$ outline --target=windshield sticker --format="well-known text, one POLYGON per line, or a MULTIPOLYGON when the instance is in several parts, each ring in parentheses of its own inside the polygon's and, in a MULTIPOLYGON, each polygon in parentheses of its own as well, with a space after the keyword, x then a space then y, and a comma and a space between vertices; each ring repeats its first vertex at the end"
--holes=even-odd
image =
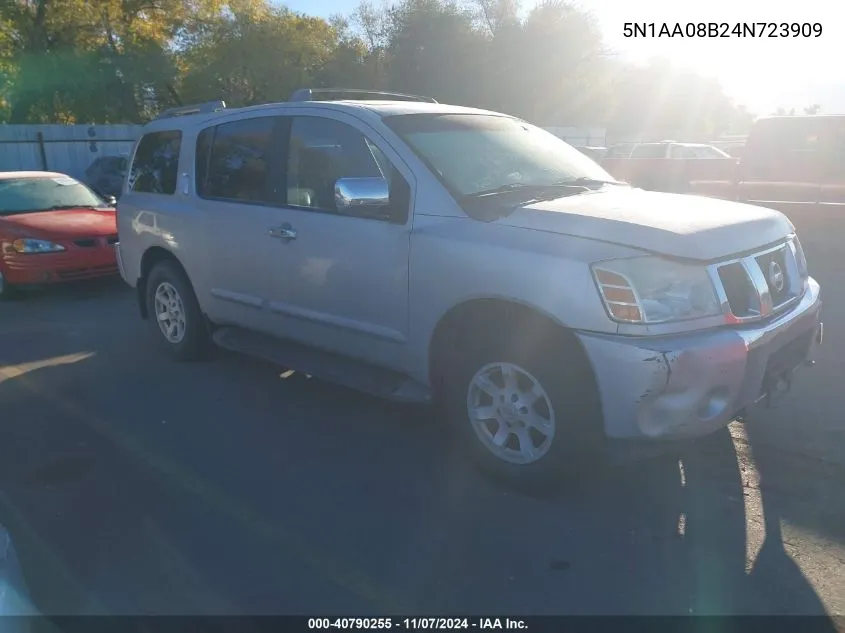
POLYGON ((63 185, 65 186, 70 185, 74 185, 78 184, 76 180, 72 178, 66 176, 64 177, 53 178, 52 180, 59 185, 63 185))

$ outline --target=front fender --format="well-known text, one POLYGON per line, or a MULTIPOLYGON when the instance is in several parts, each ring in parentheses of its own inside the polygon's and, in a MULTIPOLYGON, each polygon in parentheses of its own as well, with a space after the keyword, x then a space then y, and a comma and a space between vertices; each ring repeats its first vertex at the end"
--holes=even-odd
POLYGON ((637 252, 630 248, 536 230, 516 228, 493 222, 488 223, 470 219, 423 216, 415 222, 411 248, 409 305, 411 342, 409 372, 415 380, 428 384, 429 346, 438 324, 450 311, 468 301, 491 299, 517 304, 530 308, 566 328, 615 333, 618 326, 609 319, 602 304, 589 269, 589 263, 604 258, 630 256, 637 252))

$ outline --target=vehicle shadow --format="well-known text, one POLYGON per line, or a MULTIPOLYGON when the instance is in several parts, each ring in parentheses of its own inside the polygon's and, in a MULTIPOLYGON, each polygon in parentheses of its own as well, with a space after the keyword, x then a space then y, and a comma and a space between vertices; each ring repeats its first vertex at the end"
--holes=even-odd
MULTIPOLYGON (((842 496, 842 483, 845 479, 845 464, 806 453, 791 446, 784 447, 773 444, 766 430, 766 420, 757 418, 745 426, 746 439, 737 441, 738 450, 750 455, 756 467, 757 482, 748 482, 758 489, 761 501, 757 519, 765 536, 749 576, 766 581, 776 595, 792 595, 790 600, 783 599, 779 604, 779 614, 803 613, 800 605, 812 603, 816 595, 795 562, 802 559, 799 547, 807 535, 822 535, 818 542, 845 543, 845 500, 842 496)), ((817 562, 813 565, 815 585, 838 587, 840 592, 845 585, 845 569, 840 558, 827 562, 817 562)))
POLYGON ((9 301, 2 305, 15 306, 37 305, 41 303, 80 301, 103 296, 113 293, 130 292, 130 287, 117 275, 92 279, 69 282, 58 284, 48 284, 21 288, 9 301))
MULTIPOLYGON (((108 322, 14 347, 0 344, 0 400, 3 404, 4 441, 0 444, 0 522, 11 531, 35 605, 47 613, 246 614, 343 612, 351 614, 460 613, 648 615, 825 613, 821 600, 783 546, 779 520, 782 499, 749 485, 747 472, 755 470, 755 456, 738 450, 727 431, 647 462, 586 474, 582 484, 553 499, 513 494, 478 477, 459 453, 445 450, 443 432, 431 409, 393 405, 298 375, 281 381, 278 368, 225 353, 209 364, 170 363, 131 322, 122 322, 132 304, 127 300, 108 322)), ((763 455, 756 467, 762 477, 779 466, 776 456, 763 455)))
MULTIPOLYGON (((571 542, 560 551, 570 550, 549 561, 549 569, 572 575, 560 583, 556 599, 528 613, 558 614, 675 615, 795 614, 825 616, 826 609, 807 578, 784 549, 776 500, 769 509, 766 493, 749 489, 747 474, 756 469, 751 455, 738 454, 728 429, 651 460, 605 469, 601 476, 570 488, 550 505, 565 504, 570 509, 566 521, 553 527, 559 538, 571 542)), ((821 630, 836 631, 833 621, 817 622, 821 630)))
MULTIPOLYGON (((698 441, 679 452, 680 485, 666 499, 680 508, 679 533, 682 532, 684 569, 680 570, 689 588, 689 613, 706 615, 753 614, 767 615, 786 614, 825 616, 826 610, 811 583, 785 549, 778 514, 778 499, 770 495, 764 484, 758 486, 754 473, 758 473, 759 481, 765 481, 765 467, 783 467, 775 462, 762 465, 747 448, 748 444, 737 441, 727 429, 698 441)), ((836 630, 831 620, 828 628, 836 630)))

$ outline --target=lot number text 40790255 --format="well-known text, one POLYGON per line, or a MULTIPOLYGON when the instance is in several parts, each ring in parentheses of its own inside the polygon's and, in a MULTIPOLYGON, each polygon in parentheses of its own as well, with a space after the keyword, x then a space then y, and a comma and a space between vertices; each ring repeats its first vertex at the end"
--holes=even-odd
POLYGON ((516 618, 482 617, 467 618, 463 617, 419 617, 397 618, 367 618, 353 617, 351 618, 309 618, 307 626, 309 630, 328 630, 332 629, 349 630, 386 630, 390 629, 411 630, 503 630, 523 630, 528 628, 524 620, 516 618))

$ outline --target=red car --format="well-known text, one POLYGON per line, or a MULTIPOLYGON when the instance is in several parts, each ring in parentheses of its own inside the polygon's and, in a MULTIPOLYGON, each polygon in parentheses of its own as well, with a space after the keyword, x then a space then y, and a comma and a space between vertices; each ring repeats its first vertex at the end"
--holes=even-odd
POLYGON ((115 210, 85 185, 64 174, 47 172, 0 172, 0 297, 10 294, 15 287, 30 284, 44 284, 114 275, 118 273, 114 245, 118 240, 115 210))

